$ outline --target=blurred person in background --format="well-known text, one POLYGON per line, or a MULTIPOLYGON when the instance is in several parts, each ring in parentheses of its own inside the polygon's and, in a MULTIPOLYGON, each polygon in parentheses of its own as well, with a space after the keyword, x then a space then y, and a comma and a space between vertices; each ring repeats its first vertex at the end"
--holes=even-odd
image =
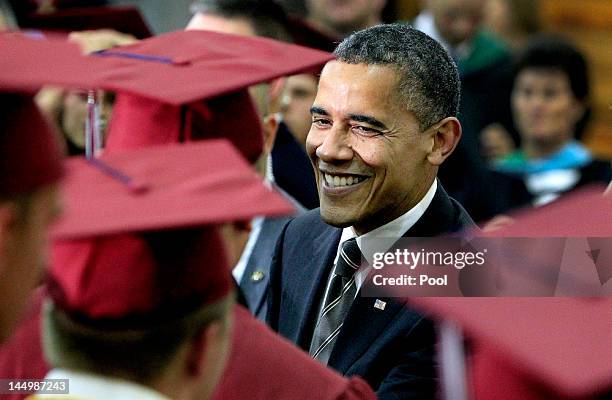
POLYGON ((380 24, 383 22, 382 14, 387 0, 348 0, 344 1, 336 0, 306 0, 305 2, 307 13, 307 21, 316 28, 329 35, 341 39, 356 31, 380 24))
POLYGON ((495 166, 498 171, 524 179, 528 189, 535 198, 535 204, 543 204, 553 199, 560 194, 585 184, 595 182, 609 182, 612 176, 609 162, 596 160, 585 146, 575 139, 576 128, 583 119, 589 106, 589 83, 587 63, 582 53, 571 43, 563 38, 550 36, 541 36, 534 39, 525 49, 516 62, 514 84, 512 94, 512 108, 515 124, 521 136, 522 141, 521 148, 496 162, 495 166))
POLYGON ((305 148, 306 140, 311 124, 310 108, 313 103, 317 93, 318 79, 316 75, 310 74, 302 74, 293 76, 287 78, 285 84, 281 100, 281 111, 283 120, 300 145, 305 148))
MULTIPOLYGON (((281 8, 268 1, 234 0, 204 0, 193 3, 192 9, 195 13, 186 29, 201 29, 248 36, 264 36, 283 41, 290 41, 290 35, 284 27, 284 19, 281 8)), ((257 218, 252 219, 250 233, 244 239, 245 230, 235 229, 227 235, 233 237, 243 237, 243 246, 236 246, 239 250, 233 270, 233 276, 240 286, 250 310, 258 319, 264 319, 267 311, 265 299, 267 294, 269 275, 269 267, 272 261, 272 254, 276 240, 282 228, 292 216, 257 218)), ((279 110, 280 92, 278 88, 282 81, 276 81, 271 84, 261 84, 248 88, 254 100, 262 122, 264 137, 264 149, 255 165, 258 173, 272 185, 283 192, 300 213, 305 209, 289 194, 285 192, 274 183, 271 154, 279 127, 279 110)), ((303 178, 294 176, 295 181, 303 178)), ((226 231, 233 227, 224 227, 226 231)))
MULTIPOLYGON (((43 89, 37 94, 36 99, 38 105, 58 127, 64 138, 69 155, 85 154, 85 129, 88 112, 88 91, 68 90, 48 87, 43 89)), ((134 36, 109 29, 73 32, 69 36, 69 40, 77 43, 85 54, 133 43, 137 40, 134 36)), ((97 89, 96 96, 100 109, 100 130, 103 136, 106 132, 107 124, 111 116, 115 94, 97 89)))
POLYGON ((459 68, 462 86, 462 96, 460 110, 460 119, 465 132, 462 141, 471 155, 478 155, 478 138, 483 128, 495 122, 511 125, 511 118, 508 109, 509 102, 507 96, 510 92, 511 82, 510 68, 511 64, 511 53, 506 46, 483 29, 483 12, 488 0, 427 0, 425 9, 413 20, 413 26, 437 40, 451 55, 459 68))
POLYGON ((483 23, 486 28, 509 46, 514 51, 518 51, 522 50, 529 40, 531 36, 540 31, 540 4, 538 0, 488 0, 484 9, 484 18, 483 23))
MULTIPOLYGON (((434 38, 450 53, 458 67, 461 81, 461 96, 459 117, 463 130, 463 135, 456 150, 441 167, 438 174, 439 178, 450 195, 459 201, 477 222, 487 219, 510 208, 514 201, 508 202, 509 195, 514 192, 522 194, 518 196, 522 201, 524 190, 519 182, 490 170, 482 155, 479 145, 481 132, 493 124, 500 124, 507 132, 513 132, 509 98, 511 90, 512 74, 511 52, 504 44, 483 29, 483 12, 487 0, 424 0, 425 7, 412 23, 414 27, 434 38)), ((506 150, 514 148, 513 142, 506 150)))
MULTIPOLYGON (((484 10, 484 27, 504 42, 515 53, 521 51, 532 36, 540 31, 540 22, 539 1, 535 0, 488 0, 484 10)), ((488 160, 494 160, 507 155, 516 149, 515 139, 502 124, 495 123, 488 126, 481 132, 480 138, 481 154, 488 160)))
MULTIPOLYGON (((271 94, 275 101, 269 104, 259 96, 260 114, 264 117, 264 122, 268 131, 274 130, 275 134, 270 159, 266 156, 268 179, 273 181, 303 207, 309 209, 317 207, 318 203, 314 175, 308 158, 299 138, 306 123, 310 126, 309 104, 305 110, 299 108, 297 98, 292 95, 297 93, 288 88, 283 90, 282 81, 278 81, 270 87, 272 91, 267 94, 259 90, 265 96, 271 94), (304 122, 305 112, 309 118, 304 122), (278 102, 282 97, 282 106, 278 102), (265 107, 266 112, 260 113, 265 107)), ((285 42, 293 42, 294 37, 319 43, 328 43, 328 39, 322 34, 309 35, 309 28, 288 18, 281 7, 272 0, 199 0, 192 3, 191 10, 194 14, 188 24, 187 29, 201 29, 250 36, 261 36, 285 42)), ((309 86, 304 88, 305 92, 316 91, 316 82, 306 74, 306 81, 309 86)), ((294 86, 292 76, 286 79, 290 87, 294 86)))

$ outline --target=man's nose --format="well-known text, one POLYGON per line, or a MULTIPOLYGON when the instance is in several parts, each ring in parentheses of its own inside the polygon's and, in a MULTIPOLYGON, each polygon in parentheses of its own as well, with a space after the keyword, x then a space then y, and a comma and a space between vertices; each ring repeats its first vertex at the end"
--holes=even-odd
POLYGON ((322 143, 316 148, 316 154, 319 159, 325 162, 334 163, 353 160, 353 151, 350 145, 350 134, 337 127, 334 127, 328 131, 324 137, 322 143))

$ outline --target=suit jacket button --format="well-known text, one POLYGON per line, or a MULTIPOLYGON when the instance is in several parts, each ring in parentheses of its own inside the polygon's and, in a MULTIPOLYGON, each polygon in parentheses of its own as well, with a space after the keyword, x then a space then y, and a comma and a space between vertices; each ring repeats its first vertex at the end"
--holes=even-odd
POLYGON ((257 269, 257 270, 253 272, 251 276, 251 280, 254 282, 259 282, 264 279, 265 275, 265 273, 263 270, 259 269, 257 269))

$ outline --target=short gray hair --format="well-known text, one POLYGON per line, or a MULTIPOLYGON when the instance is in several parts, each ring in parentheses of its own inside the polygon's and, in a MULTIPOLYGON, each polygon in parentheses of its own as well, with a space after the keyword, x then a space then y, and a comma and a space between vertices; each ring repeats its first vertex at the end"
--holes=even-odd
POLYGON ((381 65, 393 67, 399 71, 398 93, 400 100, 406 104, 408 110, 415 114, 422 132, 446 117, 457 117, 460 97, 460 82, 457 66, 443 47, 432 38, 406 24, 397 23, 379 25, 354 33, 342 41, 333 53, 339 61, 351 64, 381 65))

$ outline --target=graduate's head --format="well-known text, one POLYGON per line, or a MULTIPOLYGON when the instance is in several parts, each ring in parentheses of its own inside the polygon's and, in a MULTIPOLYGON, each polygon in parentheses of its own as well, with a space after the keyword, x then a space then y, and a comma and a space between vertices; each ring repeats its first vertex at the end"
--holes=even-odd
POLYGON ((0 343, 4 340, 10 333, 26 303, 30 292, 40 281, 46 263, 47 229, 58 214, 60 208, 55 186, 62 173, 61 154, 56 133, 42 116, 30 97, 3 93, 0 97, 0 343))
MULTIPOLYGON (((172 79, 163 98, 152 92, 146 81, 136 84, 127 81, 127 85, 136 96, 122 94, 118 96, 113 113, 106 150, 113 151, 155 144, 215 138, 228 138, 252 164, 260 159, 275 139, 267 133, 275 131, 272 117, 276 115, 277 105, 271 100, 278 99, 278 90, 271 90, 275 86, 266 84, 286 74, 296 73, 323 64, 331 55, 317 51, 264 39, 210 32, 214 27, 203 25, 193 25, 184 32, 178 32, 153 38, 131 47, 131 51, 153 54, 167 54, 188 60, 187 67, 174 68, 179 79, 172 79), (207 75, 211 79, 201 79, 207 75)), ((143 69, 151 66, 144 64, 143 69)))
POLYGON ((249 220, 256 215, 273 215, 291 211, 287 203, 266 187, 234 148, 225 140, 209 140, 196 143, 166 145, 105 155, 93 160, 73 158, 66 163, 67 175, 63 186, 66 212, 53 229, 52 261, 48 277, 48 299, 45 315, 45 349, 48 359, 55 366, 121 378, 147 385, 173 398, 207 398, 217 383, 225 363, 231 331, 232 282, 229 263, 218 225, 237 220, 249 220))
MULTIPOLYGON (((272 0, 199 0, 192 3, 191 10, 194 14, 187 26, 186 30, 206 30, 248 36, 260 36, 284 42, 292 42, 293 40, 287 29, 287 18, 281 6, 272 0)), ((280 120, 278 116, 280 96, 281 81, 276 80, 253 85, 248 88, 261 121, 263 137, 263 145, 262 150, 255 163, 258 172, 263 176, 267 168, 268 158, 274 143, 278 126, 280 120)))
POLYGON ((207 398, 215 387, 226 362, 231 331, 231 308, 233 301, 229 271, 221 239, 215 227, 211 227, 131 234, 111 235, 87 239, 56 242, 53 247, 51 268, 48 281, 49 300, 45 313, 45 348, 48 358, 54 366, 129 380, 151 387, 174 398, 207 398))

